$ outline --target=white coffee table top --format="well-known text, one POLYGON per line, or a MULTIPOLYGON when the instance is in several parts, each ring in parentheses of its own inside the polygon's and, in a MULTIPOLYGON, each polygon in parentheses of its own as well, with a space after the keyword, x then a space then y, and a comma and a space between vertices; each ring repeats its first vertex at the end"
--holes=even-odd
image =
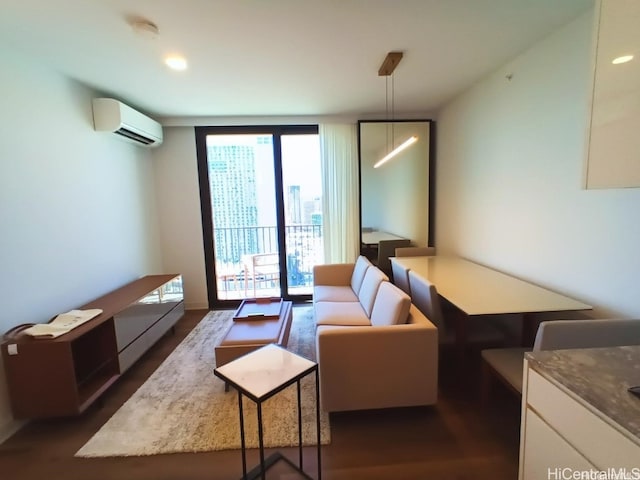
POLYGON ((284 385, 289 384, 310 372, 316 368, 316 363, 273 344, 269 344, 215 369, 216 375, 240 387, 245 394, 255 397, 255 401, 261 401, 284 385))

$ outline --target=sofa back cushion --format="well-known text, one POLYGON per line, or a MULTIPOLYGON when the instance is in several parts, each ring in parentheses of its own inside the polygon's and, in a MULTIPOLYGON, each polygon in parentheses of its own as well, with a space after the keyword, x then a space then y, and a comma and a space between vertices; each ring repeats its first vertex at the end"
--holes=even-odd
POLYGON ((355 294, 358 295, 364 279, 365 274, 367 270, 372 264, 367 258, 363 256, 359 256, 356 261, 351 279, 351 287, 355 294))
POLYGON ((359 300, 369 319, 371 315, 375 299, 378 292, 378 289, 381 283, 389 280, 388 278, 381 270, 374 266, 370 266, 366 271, 358 296, 359 300))
POLYGON ((383 282, 379 287, 370 318, 372 326, 380 326, 402 324, 406 323, 408 318, 411 305, 411 298, 404 292, 389 282, 383 282))

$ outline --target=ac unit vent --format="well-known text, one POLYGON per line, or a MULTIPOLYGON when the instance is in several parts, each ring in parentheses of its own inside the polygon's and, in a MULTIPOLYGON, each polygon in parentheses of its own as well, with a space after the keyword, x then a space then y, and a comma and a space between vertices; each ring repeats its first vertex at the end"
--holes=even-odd
POLYGON ((161 144, 163 140, 162 126, 158 122, 115 99, 107 98, 94 98, 93 104, 94 127, 96 131, 107 131, 117 134, 119 137, 142 146, 157 146, 161 144))
POLYGON ((139 135, 132 131, 125 128, 121 128, 113 132, 133 141, 148 145, 155 143, 154 140, 148 138, 141 135, 139 135))

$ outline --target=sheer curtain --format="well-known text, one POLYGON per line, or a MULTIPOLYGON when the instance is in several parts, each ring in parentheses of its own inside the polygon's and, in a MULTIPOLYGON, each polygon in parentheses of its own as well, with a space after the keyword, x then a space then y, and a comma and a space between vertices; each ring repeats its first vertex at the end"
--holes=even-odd
POLYGON ((359 252, 360 233, 359 228, 359 208, 357 140, 357 124, 320 124, 319 131, 321 153, 323 200, 323 235, 324 245, 325 263, 342 263, 355 261, 359 252))

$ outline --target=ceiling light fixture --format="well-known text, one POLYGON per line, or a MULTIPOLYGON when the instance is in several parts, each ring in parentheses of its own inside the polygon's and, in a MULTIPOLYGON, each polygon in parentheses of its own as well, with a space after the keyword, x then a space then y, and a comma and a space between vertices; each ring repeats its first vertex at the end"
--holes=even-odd
POLYGON ((136 34, 143 36, 150 39, 156 39, 159 34, 159 30, 156 24, 146 19, 139 17, 134 17, 129 20, 130 25, 136 34))
POLYGON ((379 167, 394 157, 399 153, 414 143, 418 140, 418 136, 412 136, 389 153, 384 157, 377 162, 374 166, 375 169, 379 167))
POLYGON ((186 70, 187 66, 187 61, 183 56, 179 55, 171 55, 165 58, 165 64, 170 68, 177 71, 181 71, 186 70))
POLYGON ((612 62, 614 64, 621 64, 626 63, 632 60, 635 57, 632 55, 623 55, 625 56, 620 56, 613 59, 612 62))
POLYGON ((386 76, 385 102, 387 121, 387 140, 386 147, 389 152, 374 165, 374 168, 378 168, 393 158, 399 153, 414 143, 418 140, 418 136, 412 136, 397 147, 395 145, 395 126, 393 123, 395 106, 393 73, 403 56, 403 52, 396 51, 388 53, 378 71, 378 76, 386 76), (391 77, 391 117, 389 114, 389 77, 391 77), (391 132, 389 132, 389 122, 391 122, 391 132), (388 140, 391 136, 391 141, 388 140))

